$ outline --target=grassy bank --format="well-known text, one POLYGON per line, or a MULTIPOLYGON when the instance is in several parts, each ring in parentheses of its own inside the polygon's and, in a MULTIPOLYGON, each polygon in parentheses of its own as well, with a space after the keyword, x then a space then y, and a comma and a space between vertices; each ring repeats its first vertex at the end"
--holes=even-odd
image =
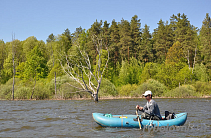
MULTIPOLYGON (((161 83, 156 80, 150 79, 143 83, 139 85, 134 84, 132 85, 129 84, 116 87, 113 83, 106 79, 103 79, 99 93, 99 99, 113 99, 136 98, 145 98, 141 95, 147 90, 152 90, 154 98, 210 98, 211 94, 211 83, 207 82, 195 82, 191 84, 181 85, 173 89, 169 89, 165 85, 161 83)), ((43 80, 38 81, 35 86, 32 82, 23 82, 17 78, 16 80, 14 98, 17 100, 30 100, 28 99, 34 100, 77 100, 92 99, 91 95, 86 92, 75 92, 78 90, 68 85, 68 83, 77 85, 78 84, 66 76, 61 77, 57 78, 57 90, 55 94, 54 80, 51 81, 43 80), (32 95, 32 99, 31 98, 32 95)), ((0 86, 0 99, 11 100, 12 98, 12 79, 5 84, 0 86)))

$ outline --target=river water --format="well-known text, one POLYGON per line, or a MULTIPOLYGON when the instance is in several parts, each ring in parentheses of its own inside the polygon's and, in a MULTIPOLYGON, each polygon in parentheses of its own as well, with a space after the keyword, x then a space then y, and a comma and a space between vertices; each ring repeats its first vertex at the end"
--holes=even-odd
POLYGON ((145 99, 126 99, 104 100, 100 100, 97 104, 91 100, 52 100, 30 101, 0 101, 0 137, 103 137, 147 137, 145 138, 152 137, 211 137, 211 99, 207 98, 203 98, 199 99, 154 99, 158 104, 160 108, 161 114, 164 115, 165 110, 176 112, 174 113, 188 112, 188 117, 186 122, 184 126, 191 129, 189 131, 181 130, 175 131, 177 130, 156 131, 142 130, 135 128, 109 128, 101 127, 95 123, 92 117, 92 113, 95 112, 117 114, 135 114, 135 107, 137 104, 141 105, 145 105, 146 101, 145 99))

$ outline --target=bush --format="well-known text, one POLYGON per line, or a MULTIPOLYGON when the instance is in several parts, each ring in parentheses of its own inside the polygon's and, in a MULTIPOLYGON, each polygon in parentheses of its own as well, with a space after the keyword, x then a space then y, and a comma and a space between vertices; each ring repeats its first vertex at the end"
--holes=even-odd
POLYGON ((116 89, 116 88, 113 83, 112 83, 107 79, 103 78, 105 79, 102 79, 101 85, 99 91, 99 95, 102 96, 114 96, 118 95, 118 93, 116 89))
MULTIPOLYGON (((5 85, 10 85, 12 88, 13 82, 13 78, 12 78, 8 80, 5 85)), ((15 78, 15 84, 19 83, 21 80, 19 78, 15 78)))
POLYGON ((136 84, 130 85, 132 84, 126 84, 128 85, 123 85, 123 86, 118 88, 119 96, 133 96, 133 92, 136 88, 137 90, 137 85, 136 84))
POLYGON ((198 81, 193 85, 195 88, 197 93, 200 93, 202 96, 207 95, 211 95, 211 84, 208 82, 202 82, 198 81))
POLYGON ((29 92, 32 92, 32 88, 23 86, 18 88, 17 89, 14 94, 15 99, 30 99, 31 93, 29 92))
MULTIPOLYGON (((39 80, 36 84, 32 98, 36 98, 38 100, 49 99, 51 95, 50 90, 46 88, 46 82, 45 84, 46 80, 42 79, 44 80, 39 80)), ((32 94, 33 91, 33 87, 31 92, 32 94)))
POLYGON ((165 94, 168 90, 167 87, 163 84, 159 82, 158 81, 153 79, 150 79, 148 80, 144 83, 138 86, 138 87, 134 92, 133 90, 133 95, 137 97, 142 96, 143 93, 148 90, 152 91, 153 96, 159 96, 159 97, 163 95, 164 92, 165 94))
POLYGON ((194 97, 199 96, 196 92, 195 88, 191 85, 184 85, 179 87, 178 87, 166 93, 165 96, 170 97, 175 97, 180 98, 184 97, 182 98, 189 97, 194 97))
POLYGON ((12 85, 1 85, 0 88, 0 98, 3 99, 8 99, 8 100, 12 98, 12 85))
POLYGON ((76 89, 75 88, 71 86, 66 83, 65 83, 61 85, 60 89, 61 90, 57 92, 57 97, 59 97, 63 99, 64 97, 64 99, 75 98, 83 98, 83 96, 81 92, 76 93, 74 93, 78 90, 76 89))

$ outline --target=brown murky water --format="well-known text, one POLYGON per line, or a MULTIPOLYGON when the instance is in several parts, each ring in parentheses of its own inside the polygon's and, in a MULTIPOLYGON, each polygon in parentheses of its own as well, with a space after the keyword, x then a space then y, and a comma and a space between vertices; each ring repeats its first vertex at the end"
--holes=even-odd
POLYGON ((149 132, 137 129, 138 128, 107 128, 101 127, 96 124, 92 118, 92 113, 95 112, 117 114, 135 114, 135 104, 144 105, 147 101, 144 99, 120 99, 116 100, 100 100, 97 104, 90 100, 82 100, 84 101, 77 100, 55 101, 0 101, 0 137, 199 137, 211 137, 211 99, 155 99, 159 106, 163 116, 165 110, 174 111, 175 113, 188 112, 188 118, 184 126, 190 126, 195 129, 193 129, 188 132, 186 131, 166 131, 162 132, 158 131, 157 132, 153 131, 149 132), (200 127, 204 129, 200 132, 200 127))

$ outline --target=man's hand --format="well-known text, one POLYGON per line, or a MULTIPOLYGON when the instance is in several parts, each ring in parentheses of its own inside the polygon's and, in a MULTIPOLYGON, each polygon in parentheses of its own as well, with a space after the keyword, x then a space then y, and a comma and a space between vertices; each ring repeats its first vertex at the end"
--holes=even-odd
POLYGON ((143 110, 143 107, 142 107, 138 105, 136 107, 137 111, 139 108, 139 110, 143 110))

